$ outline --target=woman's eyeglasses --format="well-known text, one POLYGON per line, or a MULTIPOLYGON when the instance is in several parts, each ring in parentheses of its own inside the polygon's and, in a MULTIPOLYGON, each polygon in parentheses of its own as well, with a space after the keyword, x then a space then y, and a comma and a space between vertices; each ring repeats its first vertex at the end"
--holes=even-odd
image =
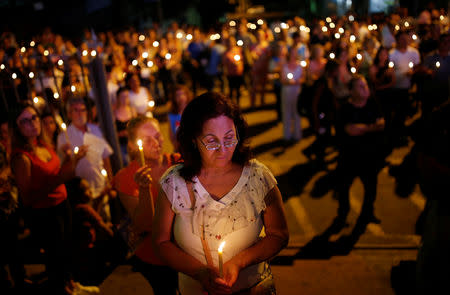
POLYGON ((236 138, 224 140, 223 144, 217 139, 216 141, 208 143, 204 143, 202 139, 201 142, 208 151, 214 151, 219 150, 221 146, 228 148, 235 146, 236 146, 239 141, 239 137, 237 131, 236 134, 236 138))

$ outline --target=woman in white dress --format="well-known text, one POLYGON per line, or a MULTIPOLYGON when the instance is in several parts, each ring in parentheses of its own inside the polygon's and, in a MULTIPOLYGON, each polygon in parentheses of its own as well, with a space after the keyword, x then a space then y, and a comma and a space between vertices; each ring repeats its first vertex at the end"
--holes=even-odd
POLYGON ((177 135, 184 163, 174 166, 165 173, 160 180, 161 188, 157 203, 154 225, 153 240, 158 253, 168 264, 179 272, 179 290, 182 295, 193 294, 230 294, 257 286, 262 288, 269 294, 276 294, 268 261, 287 245, 289 235, 281 195, 274 177, 267 167, 255 159, 250 159, 250 152, 247 141, 246 124, 236 104, 229 99, 215 92, 208 92, 191 101, 185 109, 183 113, 177 135), (218 246, 224 241, 222 276, 219 270, 218 246))

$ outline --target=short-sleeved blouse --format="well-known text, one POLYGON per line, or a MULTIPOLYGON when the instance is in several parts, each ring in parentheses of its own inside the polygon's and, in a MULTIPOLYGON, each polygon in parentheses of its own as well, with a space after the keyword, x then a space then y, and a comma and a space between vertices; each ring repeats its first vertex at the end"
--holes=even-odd
MULTIPOLYGON (((206 265, 206 260, 201 241, 200 231, 203 223, 205 230, 205 238, 209 246, 214 265, 218 267, 218 255, 217 250, 222 241, 226 242, 223 252, 223 259, 224 263, 240 252, 250 247, 260 239, 263 226, 262 217, 262 212, 266 207, 264 199, 268 192, 277 184, 273 175, 265 165, 254 159, 244 167, 237 183, 229 192, 218 201, 214 200, 202 185, 198 178, 194 176, 192 189, 195 197, 195 203, 192 209, 186 182, 179 174, 182 164, 177 165, 168 170, 160 180, 161 186, 172 205, 172 209, 175 214, 173 229, 175 241, 179 247, 192 256, 206 265)), ((266 262, 250 266, 240 272, 238 279, 233 288, 234 292, 254 285, 270 272, 266 262)), ((198 281, 180 272, 179 281, 181 294, 200 294, 201 287, 198 281)))

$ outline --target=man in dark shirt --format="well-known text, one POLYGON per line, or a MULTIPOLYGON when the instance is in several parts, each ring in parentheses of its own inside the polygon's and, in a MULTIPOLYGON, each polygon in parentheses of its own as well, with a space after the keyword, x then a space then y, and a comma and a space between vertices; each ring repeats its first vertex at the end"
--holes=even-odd
POLYGON ((351 91, 351 95, 348 101, 341 106, 339 118, 340 122, 341 133, 339 144, 338 174, 340 178, 338 182, 337 191, 339 203, 338 218, 344 221, 350 209, 349 192, 352 183, 355 177, 359 177, 364 185, 364 200, 360 215, 359 220, 366 224, 371 222, 376 223, 381 223, 374 213, 374 202, 376 197, 377 177, 379 171, 381 167, 380 163, 383 155, 380 145, 383 143, 383 133, 385 122, 377 105, 375 100, 370 98, 370 91, 364 76, 356 76, 350 81, 351 91))

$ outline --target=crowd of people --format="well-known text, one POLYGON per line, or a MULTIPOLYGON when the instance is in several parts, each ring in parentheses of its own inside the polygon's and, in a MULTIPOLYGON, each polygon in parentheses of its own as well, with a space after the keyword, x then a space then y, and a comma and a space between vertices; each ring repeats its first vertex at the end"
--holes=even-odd
POLYGON ((352 13, 308 21, 298 17, 281 21, 239 19, 226 22, 219 28, 200 28, 172 22, 163 30, 158 25, 139 31, 132 27, 116 31, 97 32, 86 29, 79 40, 71 40, 48 29, 26 41, 16 40, 14 32, 4 32, 0 39, 0 84, 3 110, 0 139, 1 193, 1 235, 9 238, 0 254, 8 253, 1 265, 0 290, 21 290, 29 284, 20 255, 19 238, 29 234, 45 257, 49 294, 96 294, 99 288, 82 286, 100 282, 94 278, 132 253, 134 267, 148 280, 156 294, 199 294, 202 290, 212 294, 226 294, 258 288, 274 291, 273 278, 268 261, 286 246, 289 235, 280 192, 275 178, 266 166, 252 157, 248 145, 248 133, 242 115, 241 93, 248 91, 250 108, 265 105, 267 92, 274 92, 277 118, 283 126, 283 145, 290 145, 303 139, 302 117, 307 119, 316 138, 310 159, 323 162, 331 147, 338 151, 339 185, 335 188, 339 202, 338 221, 343 226, 349 210, 349 188, 355 176, 360 177, 366 191, 361 217, 366 223, 379 222, 374 206, 378 172, 386 155, 396 146, 407 144, 410 137, 406 122, 417 114, 424 119, 430 118, 449 98, 450 49, 449 20, 444 10, 426 9, 415 19, 401 8, 391 14, 360 17, 352 13), (98 58, 105 64, 106 83, 124 169, 113 171, 110 159, 114 151, 100 128, 96 87, 93 83, 91 61, 98 58), (163 152, 163 139, 158 120, 154 118, 155 108, 168 106, 169 137, 174 153, 163 152), (227 242, 222 262, 214 253, 223 241, 227 242), (124 244, 122 231, 129 231, 124 244), (10 280, 4 269, 9 264, 10 280))

